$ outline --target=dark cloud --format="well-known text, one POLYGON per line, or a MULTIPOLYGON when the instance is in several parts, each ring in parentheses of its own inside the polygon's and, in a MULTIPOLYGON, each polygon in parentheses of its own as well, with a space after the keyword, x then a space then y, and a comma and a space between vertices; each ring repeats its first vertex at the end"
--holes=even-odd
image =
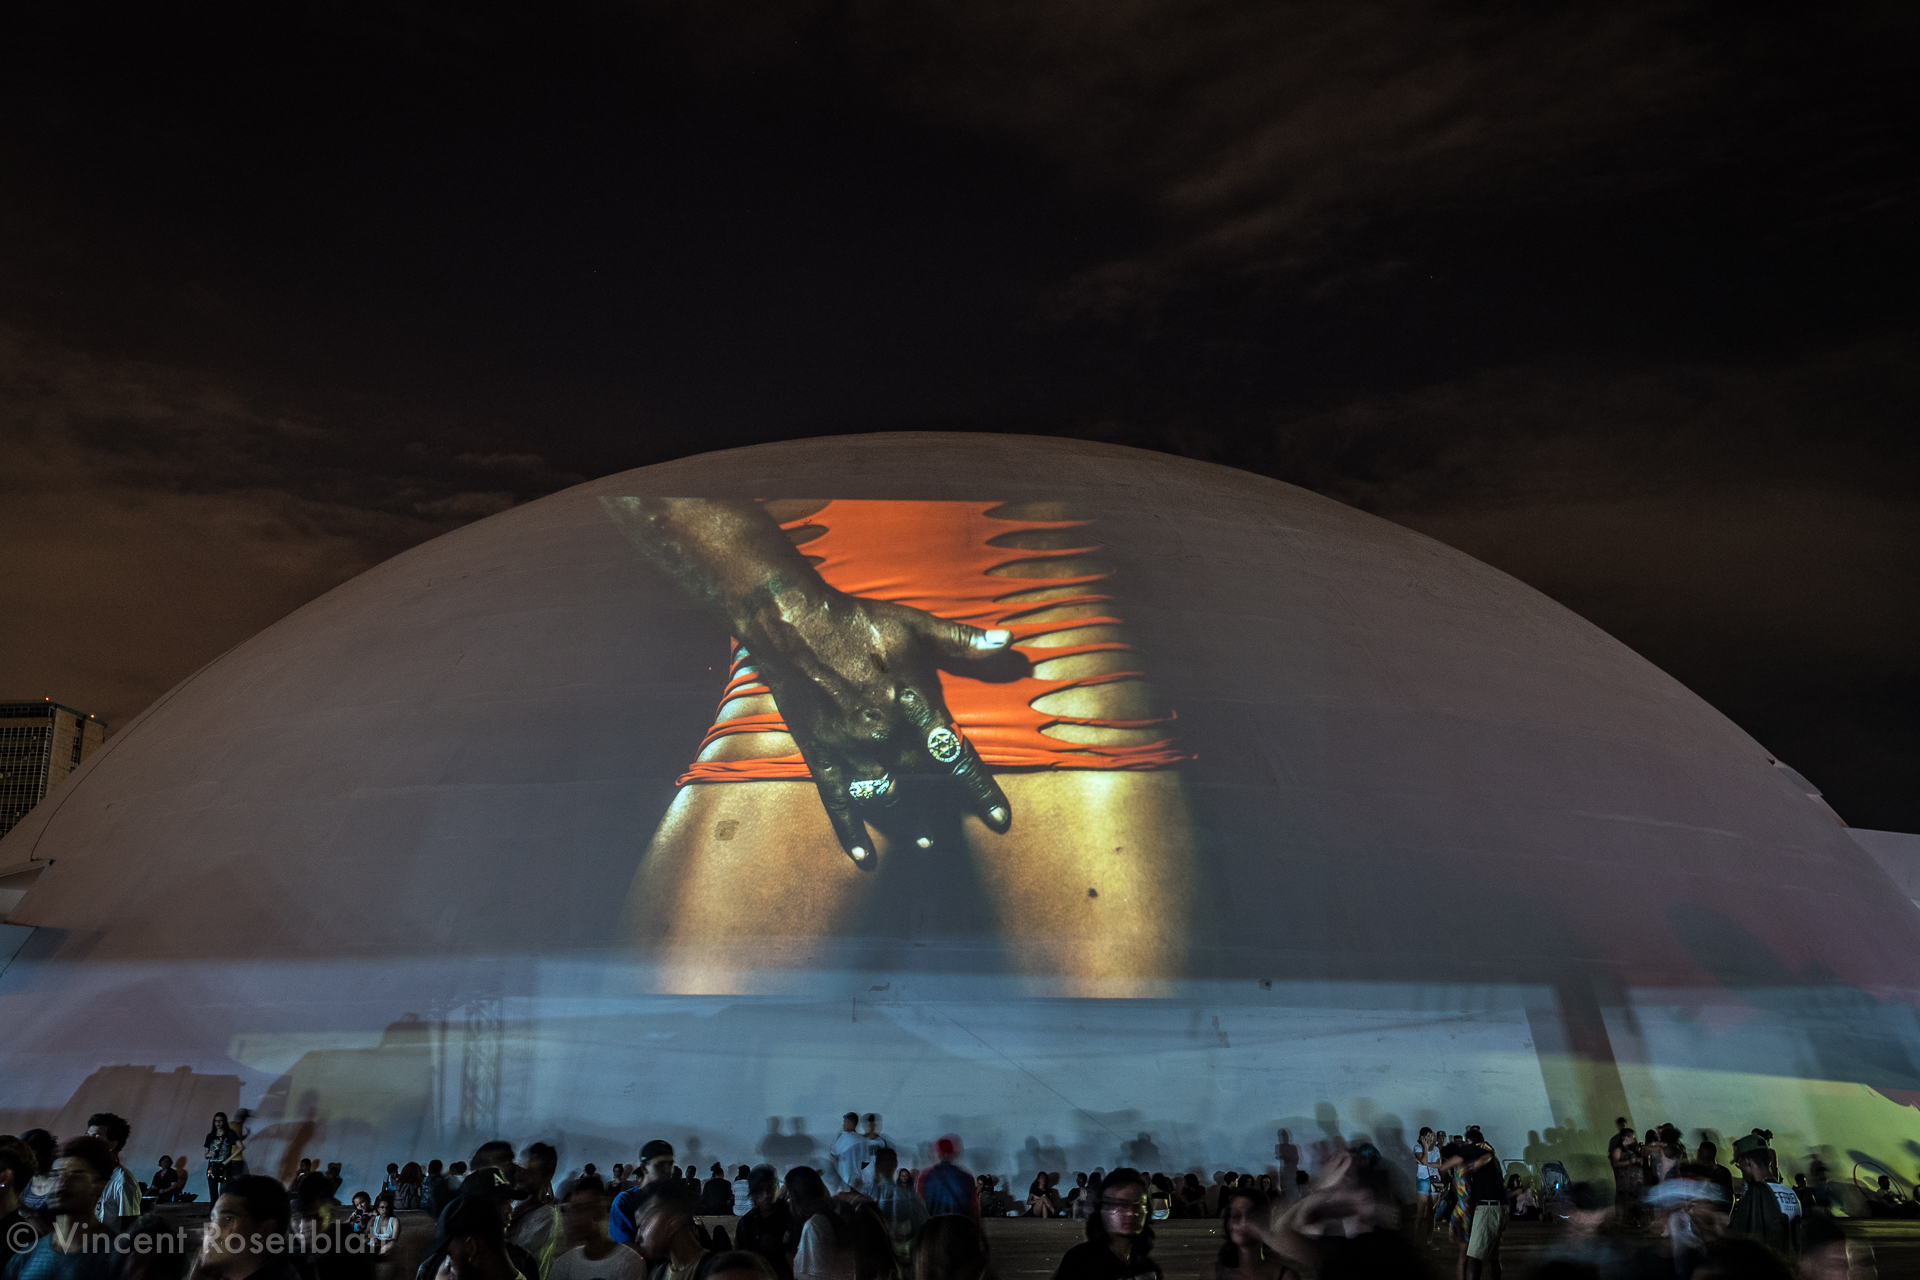
POLYGON ((1913 276, 1920 16, 1889 5, 1201 3, 888 5, 836 4, 213 4, 176 11, 82 2, 11 11, 0 53, 0 345, 9 545, 32 549, 15 598, 75 624, 73 644, 9 635, 11 677, 119 720, 202 661, 330 585, 414 542, 590 475, 777 437, 889 428, 1011 430, 1096 437, 1251 467, 1429 531, 1548 590, 1702 692, 1827 790, 1856 822, 1920 829, 1908 777, 1920 751, 1913 634, 1918 309, 1913 276))

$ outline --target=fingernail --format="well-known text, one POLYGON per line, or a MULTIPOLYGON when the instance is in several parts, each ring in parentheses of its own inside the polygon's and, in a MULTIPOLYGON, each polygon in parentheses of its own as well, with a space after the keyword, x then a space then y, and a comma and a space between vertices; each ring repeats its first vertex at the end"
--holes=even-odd
POLYGON ((851 857, 856 861, 864 861, 868 855, 866 849, 862 847, 856 846, 850 850, 851 857))
POLYGON ((926 849, 931 848, 933 843, 930 838, 923 836, 915 840, 916 846, 922 849, 926 849))
POLYGON ((1006 823, 1008 816, 1008 812, 1003 808, 998 806, 989 809, 989 817, 995 825, 1006 823))
POLYGON ((1005 647, 1009 643, 1011 636, 1010 630, 1004 629, 991 629, 983 632, 976 641, 976 647, 982 649, 997 649, 1005 647))

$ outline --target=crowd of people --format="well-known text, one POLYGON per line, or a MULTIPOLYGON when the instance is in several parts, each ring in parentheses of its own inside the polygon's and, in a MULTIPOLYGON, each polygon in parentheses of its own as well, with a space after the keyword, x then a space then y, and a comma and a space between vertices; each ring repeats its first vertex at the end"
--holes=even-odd
MULTIPOLYGON (((0 1244, 7 1280, 369 1280, 401 1242, 400 1213, 430 1214, 435 1235, 413 1280, 993 1280, 985 1219, 1007 1216, 1082 1219, 1086 1239, 1062 1256, 1053 1280, 1165 1280, 1152 1254, 1155 1222, 1195 1218, 1219 1223, 1221 1249, 1198 1280, 1303 1280, 1313 1277, 1455 1274, 1456 1280, 1501 1280, 1501 1240, 1510 1221, 1536 1217, 1559 1225, 1535 1274, 1547 1278, 1724 1280, 1728 1277, 1849 1276, 1847 1242, 1833 1216, 1837 1192, 1818 1161, 1787 1187, 1767 1130, 1735 1139, 1729 1169, 1705 1135, 1689 1150, 1672 1124, 1638 1135, 1623 1117, 1606 1151, 1612 1183, 1570 1180, 1557 1161, 1524 1172, 1507 1166, 1477 1125, 1454 1135, 1423 1127, 1411 1153, 1384 1154, 1370 1142, 1320 1141, 1303 1155, 1280 1130, 1279 1170, 1175 1175, 1126 1167, 1072 1173, 1037 1172, 1020 1199, 991 1175, 968 1171, 957 1136, 941 1137, 917 1170, 870 1115, 850 1114, 819 1165, 679 1165, 670 1142, 648 1141, 633 1164, 584 1165, 558 1182, 559 1154, 550 1143, 483 1142, 468 1161, 390 1164, 380 1186, 342 1199, 342 1166, 305 1158, 278 1179, 249 1170, 246 1116, 216 1115, 204 1143, 209 1212, 194 1250, 180 1246, 179 1220, 153 1210, 198 1197, 170 1158, 142 1185, 119 1160, 131 1131, 123 1118, 101 1112, 64 1144, 40 1129, 0 1140, 0 1244)), ((1846 1208, 1889 1216, 1920 1215, 1885 1175, 1846 1208)))

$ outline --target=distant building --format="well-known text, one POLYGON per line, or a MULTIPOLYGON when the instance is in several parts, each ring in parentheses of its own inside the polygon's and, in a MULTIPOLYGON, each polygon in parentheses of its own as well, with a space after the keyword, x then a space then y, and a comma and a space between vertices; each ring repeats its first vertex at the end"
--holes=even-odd
POLYGON ((4 835, 47 794, 59 786, 76 767, 104 742, 105 724, 97 718, 46 699, 32 702, 0 702, 0 837, 4 835))

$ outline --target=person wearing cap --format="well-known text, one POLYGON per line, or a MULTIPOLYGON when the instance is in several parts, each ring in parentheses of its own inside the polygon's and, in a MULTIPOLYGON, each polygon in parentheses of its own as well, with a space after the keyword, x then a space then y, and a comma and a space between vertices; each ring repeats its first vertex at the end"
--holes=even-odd
POLYGON ((981 1214, 977 1181, 972 1173, 959 1164, 957 1158, 961 1150, 961 1140, 955 1135, 949 1134, 937 1139, 934 1148, 936 1163, 921 1172, 915 1186, 930 1218, 954 1213, 980 1222, 981 1214))
POLYGON ((609 1211, 608 1236, 617 1243, 634 1244, 637 1238, 634 1215, 640 1203, 640 1195, 648 1186, 673 1179, 674 1149, 669 1142, 655 1138, 641 1147, 636 1184, 618 1194, 609 1211))
POLYGON ((1735 1140, 1733 1151, 1734 1164, 1743 1177, 1742 1193, 1732 1212, 1727 1229, 1730 1233, 1754 1237, 1784 1255, 1791 1256, 1797 1251, 1798 1233, 1802 1212, 1798 1198, 1790 1188, 1772 1181, 1773 1155, 1764 1136, 1754 1133, 1735 1140))
POLYGON ((746 1172, 750 1208, 740 1217, 735 1230, 735 1249, 758 1255, 771 1266, 777 1276, 786 1277, 791 1274, 784 1241, 794 1226, 787 1201, 779 1197, 780 1190, 777 1173, 773 1166, 763 1163, 746 1172))

